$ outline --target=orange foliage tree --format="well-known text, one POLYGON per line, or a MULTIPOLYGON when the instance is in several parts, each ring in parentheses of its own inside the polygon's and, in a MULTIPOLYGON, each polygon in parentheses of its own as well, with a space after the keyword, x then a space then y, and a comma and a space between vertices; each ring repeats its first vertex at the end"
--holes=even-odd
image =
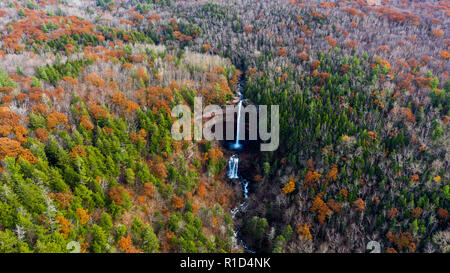
POLYGON ((143 188, 143 192, 145 196, 152 198, 154 196, 155 188, 153 184, 154 183, 149 182, 148 183, 144 183, 143 188))
POLYGON ((52 112, 47 118, 47 126, 49 130, 50 130, 54 129, 57 125, 61 124, 65 124, 69 121, 68 120, 65 114, 57 112, 52 112))
POLYGON ((326 216, 331 216, 333 212, 322 199, 318 196, 317 195, 313 202, 313 204, 310 211, 317 212, 317 217, 319 221, 320 224, 323 224, 325 220, 326 216))
POLYGON ((312 226, 308 223, 302 223, 298 225, 296 231, 301 237, 303 241, 312 240, 312 236, 310 232, 310 226, 312 226))
POLYGON ((309 187, 313 182, 317 182, 322 175, 318 173, 312 169, 308 169, 308 170, 305 176, 304 180, 305 184, 305 188, 309 187))
POLYGON ((449 58, 450 58, 450 53, 448 51, 444 50, 440 52, 440 57, 445 60, 449 58))
POLYGON ((173 207, 176 208, 183 208, 184 206, 184 200, 181 198, 177 196, 174 196, 171 201, 173 207))
POLYGON ((7 107, 0 107, 0 134, 3 136, 7 136, 12 133, 16 134, 15 135, 15 140, 19 141, 21 143, 27 142, 26 141, 25 135, 27 134, 27 130, 21 125, 20 121, 24 119, 25 118, 13 112, 7 107))
POLYGON ((104 108, 97 104, 92 104, 89 108, 89 113, 96 119, 98 119, 107 118, 109 115, 108 111, 104 109, 104 108))
POLYGON ((116 203, 116 204, 121 205, 124 203, 124 198, 127 193, 127 192, 124 188, 119 186, 120 187, 111 187, 109 193, 110 198, 116 203))
POLYGON ((48 139, 48 131, 46 129, 42 128, 37 128, 35 131, 36 136, 38 140, 43 141, 47 141, 48 139))
POLYGON ((138 253, 139 251, 133 247, 135 246, 132 245, 132 241, 130 236, 128 235, 127 237, 123 237, 119 239, 118 244, 121 250, 125 252, 126 253, 138 253))
POLYGON ((164 163, 160 162, 162 163, 159 163, 152 165, 151 171, 159 178, 161 179, 165 179, 167 176, 167 169, 164 163))
POLYGON ((30 150, 27 149, 22 147, 18 141, 12 140, 8 138, 4 137, 0 138, 0 160, 2 160, 6 157, 10 157, 17 158, 17 157, 22 158, 28 161, 33 164, 37 162, 37 158, 32 154, 30 150))
POLYGON ((73 198, 73 196, 70 190, 66 190, 65 192, 52 193, 48 194, 48 197, 55 200, 57 203, 61 208, 65 208, 69 206, 73 198))
POLYGON ((200 197, 206 196, 205 195, 207 191, 207 189, 204 181, 201 181, 198 186, 198 191, 197 191, 200 197))
POLYGON ((337 165, 333 164, 331 169, 329 173, 326 176, 327 179, 330 179, 334 181, 337 179, 338 170, 337 165))
POLYGON ((278 56, 287 56, 287 52, 285 48, 282 48, 278 50, 277 53, 278 56))
POLYGON ((353 204, 356 210, 359 211, 364 211, 365 209, 365 203, 363 199, 359 198, 353 202, 353 204))
POLYGON ((391 233, 393 232, 388 232, 386 236, 389 240, 395 244, 399 250, 404 250, 402 249, 408 248, 414 252, 415 248, 414 239, 410 232, 402 232, 398 235, 395 235, 391 233))
POLYGON ((89 119, 86 115, 82 115, 80 119, 80 123, 83 127, 89 131, 92 131, 94 129, 94 125, 89 119))
POLYGON ((89 221, 90 217, 87 209, 85 210, 82 208, 77 208, 76 210, 76 214, 81 224, 84 225, 89 221))
POLYGON ((83 157, 87 156, 87 154, 85 150, 84 146, 80 145, 76 145, 78 146, 73 147, 71 151, 71 156, 74 160, 77 156, 83 157))
POLYGON ((64 238, 67 238, 69 234, 73 227, 69 220, 68 220, 62 216, 58 216, 54 218, 59 225, 58 230, 64 238))

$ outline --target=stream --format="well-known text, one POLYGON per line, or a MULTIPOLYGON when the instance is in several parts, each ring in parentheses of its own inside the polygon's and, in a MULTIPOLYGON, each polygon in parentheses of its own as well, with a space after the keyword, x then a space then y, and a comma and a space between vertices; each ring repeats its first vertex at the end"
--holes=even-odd
MULTIPOLYGON (((244 213, 248 205, 249 181, 240 175, 238 170, 239 168, 239 153, 243 148, 244 142, 241 143, 239 138, 240 134, 241 110, 244 98, 242 93, 243 87, 243 80, 240 80, 238 86, 237 92, 239 97, 238 107, 237 122, 237 127, 236 138, 235 142, 230 145, 228 145, 228 149, 235 152, 229 159, 228 164, 228 168, 227 177, 234 183, 239 183, 243 194, 244 200, 230 211, 230 212, 234 220, 238 213, 244 213)), ((233 231, 234 235, 238 242, 244 248, 244 252, 255 253, 255 251, 251 250, 240 235, 240 228, 238 228, 233 231)))

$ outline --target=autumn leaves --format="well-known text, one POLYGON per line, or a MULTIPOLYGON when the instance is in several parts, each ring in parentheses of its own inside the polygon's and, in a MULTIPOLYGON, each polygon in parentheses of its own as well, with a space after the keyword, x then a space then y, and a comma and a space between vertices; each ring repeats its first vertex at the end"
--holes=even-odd
MULTIPOLYGON (((321 190, 315 197, 309 211, 317 213, 317 219, 320 224, 324 223, 327 216, 329 217, 334 213, 340 213, 342 209, 342 204, 334 199, 329 199, 326 203, 323 199, 325 193, 321 190)), ((312 185, 315 190, 319 190, 318 182, 322 178, 322 174, 316 172, 311 159, 307 161, 309 166, 303 179, 303 188, 300 190, 307 191, 312 185)), ((324 177, 327 179, 321 184, 325 186, 331 181, 336 181, 338 178, 339 170, 336 164, 333 164, 328 172, 324 177)), ((292 193, 296 187, 296 179, 291 177, 288 182, 282 187, 281 192, 286 195, 292 193)), ((305 239, 310 238, 309 228, 311 224, 305 223, 298 225, 297 232, 305 239)), ((358 197, 353 203, 353 206, 356 211, 365 211, 365 201, 358 197)), ((346 189, 342 189, 339 193, 342 200, 346 200, 348 196, 346 189)), ((302 204, 302 201, 298 202, 302 204)))

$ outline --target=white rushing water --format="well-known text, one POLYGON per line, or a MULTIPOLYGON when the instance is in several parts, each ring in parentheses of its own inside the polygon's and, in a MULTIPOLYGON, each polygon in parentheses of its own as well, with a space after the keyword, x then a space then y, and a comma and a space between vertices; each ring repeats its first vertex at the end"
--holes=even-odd
POLYGON ((242 103, 242 99, 241 99, 238 104, 238 108, 237 125, 237 130, 235 146, 237 148, 239 148, 239 143, 240 131, 241 111, 242 103))
POLYGON ((244 198, 247 199, 248 197, 248 191, 249 181, 245 180, 246 179, 241 179, 241 183, 240 181, 244 195, 244 198))
MULTIPOLYGON (((239 158, 238 154, 233 154, 230 158, 228 164, 229 169, 228 172, 228 178, 233 179, 237 179, 239 178, 238 174, 239 158)), ((238 105, 237 126, 236 140, 234 144, 234 145, 231 146, 232 148, 238 150, 240 147, 239 139, 240 131, 240 125, 241 119, 240 121, 242 102, 242 95, 238 90, 238 94, 240 99, 238 105)), ((243 88, 242 87, 239 83, 239 89, 243 88)))
POLYGON ((229 169, 228 172, 228 178, 232 179, 236 179, 239 178, 238 175, 238 170, 239 158, 237 154, 234 154, 234 155, 230 157, 228 164, 229 169))
MULTIPOLYGON (((248 205, 247 201, 248 195, 248 191, 249 181, 239 176, 238 168, 239 166, 239 154, 235 152, 230 158, 228 162, 228 170, 227 177, 230 179, 236 179, 239 181, 243 195, 244 195, 244 201, 230 211, 233 219, 237 213, 245 211, 248 205)), ((238 104, 237 127, 236 142, 230 147, 233 149, 238 150, 242 148, 239 142, 240 130, 241 114, 241 110, 243 99, 243 97, 240 91, 242 87, 241 83, 239 83, 239 87, 238 94, 240 99, 238 104)), ((242 246, 247 252, 254 253, 247 245, 244 241, 239 235, 239 229, 233 231, 235 240, 239 241, 242 246)))

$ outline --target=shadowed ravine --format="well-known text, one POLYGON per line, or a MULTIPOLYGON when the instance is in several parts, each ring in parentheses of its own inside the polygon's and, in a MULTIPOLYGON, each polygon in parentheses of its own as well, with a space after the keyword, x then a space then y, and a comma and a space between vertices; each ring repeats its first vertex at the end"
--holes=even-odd
MULTIPOLYGON (((235 207, 231 210, 231 214, 234 221, 238 213, 245 213, 248 203, 249 185, 250 181, 244 178, 239 172, 239 162, 240 160, 239 153, 244 150, 246 144, 245 141, 241 141, 239 138, 240 134, 241 110, 244 98, 242 93, 244 86, 244 81, 242 76, 239 82, 237 91, 239 98, 238 107, 237 122, 236 139, 234 143, 229 143, 225 145, 228 150, 235 152, 229 159, 228 164, 228 169, 227 176, 231 181, 231 183, 239 183, 243 196, 243 200, 235 207)), ((238 242, 238 244, 241 244, 245 252, 255 253, 255 251, 251 250, 243 239, 240 235, 240 227, 235 227, 234 235, 238 242)))

